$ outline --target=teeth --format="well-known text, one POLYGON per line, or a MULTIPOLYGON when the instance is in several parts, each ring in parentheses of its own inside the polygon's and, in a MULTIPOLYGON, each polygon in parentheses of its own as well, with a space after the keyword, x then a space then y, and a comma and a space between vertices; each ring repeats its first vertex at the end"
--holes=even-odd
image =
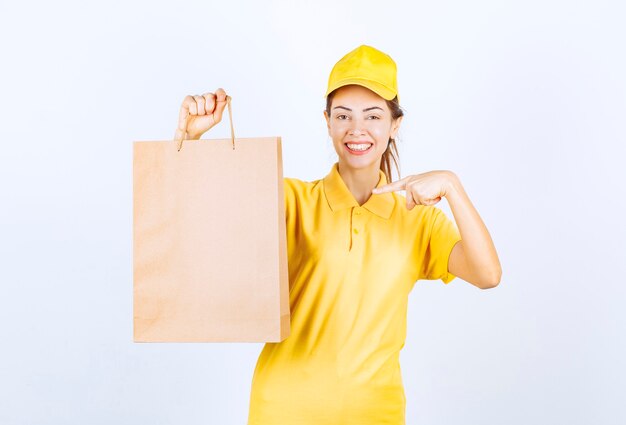
POLYGON ((373 144, 347 144, 348 147, 352 150, 360 151, 364 151, 368 149, 373 144))

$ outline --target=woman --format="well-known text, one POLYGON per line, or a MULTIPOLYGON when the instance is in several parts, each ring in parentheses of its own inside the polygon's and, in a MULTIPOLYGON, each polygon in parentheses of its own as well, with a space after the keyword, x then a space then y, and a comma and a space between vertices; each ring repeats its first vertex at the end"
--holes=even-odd
MULTIPOLYGON (((439 170, 416 174, 391 182, 390 167, 397 154, 395 140, 403 115, 398 100, 395 62, 387 55, 372 47, 363 45, 345 55, 335 66, 330 75, 324 117, 339 159, 324 178, 309 182, 293 178, 284 178, 290 285, 291 335, 281 343, 266 343, 260 355, 253 376, 248 425, 405 424, 405 398, 398 356, 405 342, 408 295, 418 279, 439 279, 448 284, 456 275, 482 289, 494 287, 500 282, 501 269, 495 248, 485 226, 454 172, 439 170), (447 198, 457 226, 433 205, 447 198), (394 192, 405 189, 406 197, 394 192)), ((187 138, 196 139, 221 120, 226 101, 225 90, 219 89, 214 93, 186 97, 181 108, 180 123, 175 137, 180 138, 187 120, 187 138)))

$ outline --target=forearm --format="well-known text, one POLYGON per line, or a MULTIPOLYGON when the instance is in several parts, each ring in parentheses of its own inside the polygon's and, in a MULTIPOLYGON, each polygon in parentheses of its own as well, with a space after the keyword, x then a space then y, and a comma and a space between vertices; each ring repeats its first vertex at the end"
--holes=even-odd
POLYGON ((496 250, 490 235, 480 216, 469 198, 456 174, 449 172, 450 176, 448 189, 445 196, 449 204, 462 239, 464 253, 467 266, 473 273, 479 281, 490 282, 495 285, 499 283, 502 271, 496 250))

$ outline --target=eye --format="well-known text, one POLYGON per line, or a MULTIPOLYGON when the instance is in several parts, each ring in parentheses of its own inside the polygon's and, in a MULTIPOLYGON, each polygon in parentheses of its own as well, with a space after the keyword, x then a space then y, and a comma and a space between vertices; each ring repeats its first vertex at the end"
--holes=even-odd
POLYGON ((379 119, 381 118, 379 117, 374 115, 370 115, 369 117, 368 115, 368 119, 370 118, 378 120, 379 119))
POLYGON ((342 114, 341 115, 337 115, 336 118, 342 120, 347 118, 347 116, 348 115, 342 114), (342 117, 346 117, 346 118, 342 118, 342 117))

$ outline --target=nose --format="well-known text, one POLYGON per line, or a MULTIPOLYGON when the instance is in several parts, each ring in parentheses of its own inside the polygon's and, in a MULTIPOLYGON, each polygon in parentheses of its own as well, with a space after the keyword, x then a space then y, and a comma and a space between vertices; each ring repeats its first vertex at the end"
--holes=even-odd
POLYGON ((349 129, 349 134, 353 136, 360 135, 364 133, 364 132, 359 129, 351 129, 350 131, 349 129))
POLYGON ((361 117, 353 117, 350 121, 350 125, 348 134, 351 136, 358 136, 367 134, 367 129, 368 121, 361 117))

